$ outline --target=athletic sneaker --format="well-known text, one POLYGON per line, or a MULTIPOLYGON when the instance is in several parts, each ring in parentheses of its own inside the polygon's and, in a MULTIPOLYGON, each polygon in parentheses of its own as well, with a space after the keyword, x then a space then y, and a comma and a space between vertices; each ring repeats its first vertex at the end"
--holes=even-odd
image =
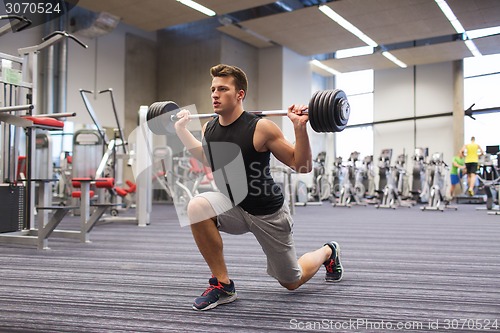
POLYGON ((202 311, 207 310, 214 308, 219 305, 228 303, 232 302, 237 299, 237 294, 235 290, 234 282, 230 279, 230 284, 225 284, 218 281, 216 277, 213 277, 208 280, 210 285, 200 297, 196 298, 193 305, 193 309, 202 311))
POLYGON ((324 244, 329 246, 332 250, 332 254, 328 260, 324 263, 326 270, 325 281, 330 282, 338 282, 342 279, 343 275, 343 267, 340 261, 340 247, 338 243, 332 240, 331 242, 324 244))
POLYGON ((473 189, 469 189, 468 192, 469 196, 474 196, 474 192, 473 189))

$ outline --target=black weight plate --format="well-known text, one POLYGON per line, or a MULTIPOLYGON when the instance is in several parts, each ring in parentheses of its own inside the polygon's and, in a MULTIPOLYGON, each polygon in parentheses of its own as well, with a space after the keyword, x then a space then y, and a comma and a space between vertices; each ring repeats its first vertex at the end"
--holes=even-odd
POLYGON ((320 119, 320 126, 321 132, 329 132, 328 115, 327 109, 328 105, 328 101, 329 97, 333 91, 331 90, 325 90, 322 96, 320 106, 317 112, 318 112, 318 119, 320 119))
POLYGON ((171 116, 177 114, 180 110, 179 106, 174 102, 170 101, 168 101, 164 106, 161 111, 160 113, 161 123, 162 124, 164 129, 164 133, 162 134, 171 134, 175 133, 175 122, 171 120, 171 116))
POLYGON ((156 102, 152 104, 151 105, 149 108, 146 116, 147 124, 151 131, 156 134, 156 133, 158 130, 155 125, 156 125, 156 120, 152 121, 155 117, 156 119, 157 107, 160 102, 156 102))
POLYGON ((169 101, 163 102, 156 102, 151 105, 148 111, 147 117, 149 129, 155 134, 160 135, 165 135, 170 133, 175 132, 172 121, 170 120, 170 116, 177 113, 179 110, 179 106, 175 102, 169 101))
POLYGON ((161 117, 161 112, 166 102, 159 102, 154 106, 153 113, 153 118, 147 123, 151 125, 150 128, 154 129, 154 131, 152 130, 153 133, 159 135, 165 134, 165 130, 163 126, 163 122, 161 117))
POLYGON ((334 89, 330 97, 329 103, 327 107, 328 109, 327 114, 328 112, 328 121, 329 131, 332 132, 337 132, 341 131, 341 130, 338 125, 339 120, 341 116, 337 114, 338 110, 337 108, 337 104, 339 100, 338 96, 341 90, 337 89, 334 89))
POLYGON ((325 91, 322 91, 318 99, 318 101, 317 106, 315 110, 314 117, 318 126, 316 133, 317 132, 324 132, 325 128, 324 123, 323 112, 324 102, 329 92, 328 90, 323 90, 325 91))
POLYGON ((334 130, 331 125, 332 123, 331 119, 333 116, 331 113, 331 106, 335 92, 334 90, 328 90, 323 102, 321 110, 322 116, 323 126, 323 132, 333 132, 334 130))
POLYGON ((334 89, 336 90, 333 90, 328 101, 328 105, 324 107, 326 112, 328 116, 328 128, 329 132, 337 132, 339 131, 338 127, 336 123, 336 105, 337 101, 338 101, 336 97, 338 94, 339 89, 334 89))
POLYGON ((148 111, 146 116, 146 120, 148 121, 153 118, 152 113, 153 115, 154 107, 155 103, 154 103, 149 106, 148 111))
POLYGON ((323 125, 321 110, 325 96, 328 91, 324 90, 326 91, 321 91, 318 95, 315 103, 314 104, 314 109, 313 114, 312 116, 316 125, 316 128, 312 128, 317 132, 324 132, 323 125))
POLYGON ((321 92, 322 91, 316 91, 311 98, 309 102, 308 111, 309 121, 313 130, 315 131, 317 130, 317 126, 315 122, 315 116, 313 115, 315 112, 315 106, 318 96, 321 92))
POLYGON ((350 113, 350 106, 349 108, 347 97, 344 91, 340 90, 336 93, 335 100, 336 98, 335 107, 335 114, 336 126, 338 127, 338 131, 342 131, 345 127, 347 125, 350 113), (347 107, 348 109, 343 111, 342 108, 346 106, 345 103, 347 103, 347 107))

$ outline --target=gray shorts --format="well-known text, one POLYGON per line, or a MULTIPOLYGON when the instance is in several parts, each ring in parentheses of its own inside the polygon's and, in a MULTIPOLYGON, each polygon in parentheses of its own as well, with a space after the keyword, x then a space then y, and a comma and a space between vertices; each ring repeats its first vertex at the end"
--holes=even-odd
POLYGON ((267 257, 267 273, 279 281, 285 283, 290 283, 298 281, 301 278, 302 272, 297 260, 293 237, 292 233, 293 221, 286 202, 281 209, 272 214, 255 216, 250 214, 238 206, 233 207, 230 200, 223 194, 218 192, 204 192, 196 196, 205 198, 211 205, 217 215, 217 226, 219 230, 231 234, 243 234, 249 232, 253 233, 267 257))

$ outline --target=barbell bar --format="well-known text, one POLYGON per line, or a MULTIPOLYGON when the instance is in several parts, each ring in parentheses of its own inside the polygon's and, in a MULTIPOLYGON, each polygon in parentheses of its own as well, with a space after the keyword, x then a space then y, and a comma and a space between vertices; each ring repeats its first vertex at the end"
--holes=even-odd
MULTIPOLYGON (((310 100, 306 111, 312 128, 315 132, 340 132, 346 127, 350 114, 350 106, 345 92, 339 89, 333 90, 325 90, 314 93, 310 100)), ((177 103, 170 101, 164 102, 155 102, 148 108, 147 119, 148 126, 154 134, 162 135, 175 132, 174 124, 177 119, 177 113, 180 109, 177 103)), ((260 116, 287 116, 287 110, 270 110, 266 111, 247 111, 260 116)), ((193 114, 189 115, 189 119, 200 119, 216 117, 218 115, 214 113, 212 114, 193 114)))

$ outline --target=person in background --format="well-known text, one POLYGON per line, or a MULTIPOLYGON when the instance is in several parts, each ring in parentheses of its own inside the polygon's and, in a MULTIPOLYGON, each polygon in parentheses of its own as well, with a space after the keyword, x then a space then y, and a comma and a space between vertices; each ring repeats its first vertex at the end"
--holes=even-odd
POLYGON ((484 153, 483 149, 475 141, 475 137, 472 135, 470 143, 464 145, 461 150, 461 153, 465 155, 465 163, 467 175, 468 185, 468 194, 472 197, 474 194, 474 188, 476 180, 476 174, 478 167, 479 156, 483 155, 484 153))
POLYGON ((457 155, 453 157, 452 166, 451 165, 450 176, 451 185, 450 190, 450 195, 452 199, 454 196, 456 185, 459 184, 463 175, 463 171, 465 171, 465 161, 463 152, 460 150, 457 155))

